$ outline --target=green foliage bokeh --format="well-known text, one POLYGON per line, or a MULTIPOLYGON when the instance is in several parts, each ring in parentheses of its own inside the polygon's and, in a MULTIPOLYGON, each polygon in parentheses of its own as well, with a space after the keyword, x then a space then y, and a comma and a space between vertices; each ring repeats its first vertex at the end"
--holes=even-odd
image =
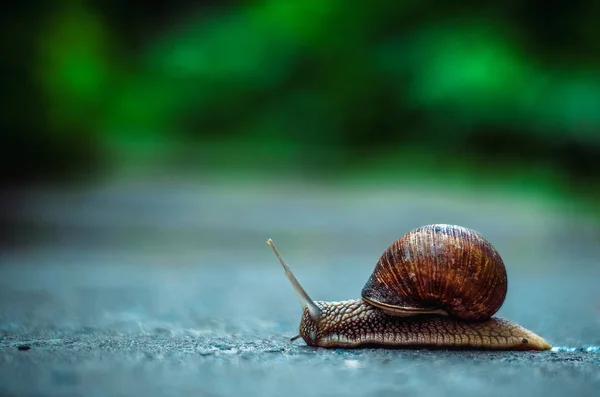
MULTIPOLYGON (((191 6, 174 3, 163 18, 133 21, 119 17, 119 3, 63 1, 60 6, 47 6, 36 18, 31 54, 20 59, 29 65, 32 95, 42 99, 12 106, 29 107, 38 119, 15 118, 12 124, 32 127, 26 144, 15 144, 18 150, 39 152, 53 146, 56 150, 43 158, 73 158, 65 163, 73 169, 88 161, 115 168, 134 162, 182 164, 193 169, 244 169, 274 167, 298 172, 366 174, 379 171, 422 175, 440 167, 453 166, 461 172, 500 171, 531 182, 541 178, 559 181, 581 180, 596 187, 600 166, 594 160, 600 151, 600 29, 592 15, 600 8, 593 2, 575 2, 562 10, 549 7, 536 16, 534 7, 515 2, 445 3, 402 1, 295 1, 265 0, 191 6)), ((144 10, 127 5, 128 16, 142 14, 144 10)), ((23 132, 16 128, 13 139, 23 132)))

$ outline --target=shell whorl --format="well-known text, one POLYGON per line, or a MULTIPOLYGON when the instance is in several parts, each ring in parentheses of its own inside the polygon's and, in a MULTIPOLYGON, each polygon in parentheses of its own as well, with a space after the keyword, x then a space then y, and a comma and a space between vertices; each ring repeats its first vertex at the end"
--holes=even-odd
POLYGON ((507 292, 507 276, 504 264, 499 254, 493 246, 477 232, 460 226, 435 224, 423 226, 413 230, 392 244, 380 257, 371 276, 362 290, 362 297, 368 302, 392 314, 403 315, 444 312, 466 321, 475 321, 488 319, 499 310, 503 303, 507 292))

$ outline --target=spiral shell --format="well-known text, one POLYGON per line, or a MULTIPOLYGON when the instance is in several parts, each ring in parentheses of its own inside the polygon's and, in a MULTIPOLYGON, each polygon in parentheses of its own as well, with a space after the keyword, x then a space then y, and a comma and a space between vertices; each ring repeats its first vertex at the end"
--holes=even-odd
POLYGON ((392 314, 402 316, 431 313, 441 313, 457 317, 466 321, 486 320, 496 313, 503 304, 507 291, 507 275, 503 261, 494 247, 477 232, 463 227, 454 225, 435 224, 420 227, 411 231, 392 244, 380 257, 372 274, 362 290, 362 296, 365 301, 392 314))

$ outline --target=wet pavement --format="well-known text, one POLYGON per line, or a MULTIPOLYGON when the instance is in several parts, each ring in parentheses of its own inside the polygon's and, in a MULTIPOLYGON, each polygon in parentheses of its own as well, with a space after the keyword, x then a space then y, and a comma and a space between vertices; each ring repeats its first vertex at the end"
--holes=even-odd
POLYGON ((583 217, 557 211, 551 206, 478 192, 476 201, 465 194, 449 193, 441 197, 422 187, 396 191, 328 189, 289 184, 234 186, 191 183, 125 183, 83 190, 41 190, 13 198, 13 210, 5 216, 22 226, 0 255, 0 396, 200 395, 204 396, 279 395, 457 395, 597 396, 600 387, 600 232, 583 217), (272 238, 313 299, 340 300, 358 297, 379 255, 394 239, 416 226, 433 223, 456 223, 479 230, 495 245, 505 260, 509 278, 509 293, 498 315, 509 318, 544 337, 555 348, 545 352, 512 352, 364 349, 352 350, 308 348, 302 340, 288 342, 297 332, 301 306, 265 239, 272 238))

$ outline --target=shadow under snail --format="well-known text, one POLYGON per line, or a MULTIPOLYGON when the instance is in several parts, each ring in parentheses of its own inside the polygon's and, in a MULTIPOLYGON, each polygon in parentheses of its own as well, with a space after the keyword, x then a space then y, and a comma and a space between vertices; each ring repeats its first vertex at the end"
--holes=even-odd
POLYGON ((504 350, 546 350, 552 348, 543 338, 515 323, 494 315, 503 304, 507 291, 507 276, 504 263, 496 249, 480 234, 472 230, 456 225, 433 224, 414 229, 390 245, 381 256, 361 293, 363 298, 336 302, 313 301, 299 283, 271 240, 267 241, 277 256, 300 298, 303 310, 298 335, 291 339, 293 341, 301 337, 309 346, 349 348, 361 346, 455 348, 474 348, 504 350))

